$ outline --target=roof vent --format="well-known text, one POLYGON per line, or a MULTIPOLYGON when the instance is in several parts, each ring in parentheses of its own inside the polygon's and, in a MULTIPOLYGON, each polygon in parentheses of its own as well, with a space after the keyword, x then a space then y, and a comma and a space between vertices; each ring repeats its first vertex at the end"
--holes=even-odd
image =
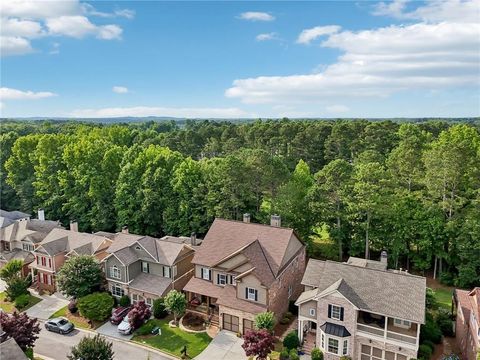
POLYGON ((128 234, 129 232, 128 226, 123 226, 121 232, 125 234, 128 234))

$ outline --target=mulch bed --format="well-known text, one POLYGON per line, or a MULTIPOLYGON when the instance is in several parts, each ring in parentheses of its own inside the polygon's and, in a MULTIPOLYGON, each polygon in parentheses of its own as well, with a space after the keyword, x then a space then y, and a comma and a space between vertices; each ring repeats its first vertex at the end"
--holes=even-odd
POLYGON ((187 313, 183 318, 182 322, 184 327, 190 330, 199 331, 205 330, 206 329, 205 324, 205 319, 202 317, 198 315, 190 313, 187 313))

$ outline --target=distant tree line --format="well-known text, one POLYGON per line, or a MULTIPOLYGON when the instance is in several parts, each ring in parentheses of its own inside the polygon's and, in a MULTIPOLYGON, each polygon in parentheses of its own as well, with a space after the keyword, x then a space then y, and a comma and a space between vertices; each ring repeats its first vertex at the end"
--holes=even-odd
POLYGON ((117 230, 127 225, 131 232, 155 236, 197 233, 204 234, 215 217, 240 220, 243 213, 250 213, 254 221, 267 222, 271 214, 281 214, 283 225, 293 227, 306 242, 311 256, 344 259, 350 255, 377 257, 381 250, 388 250, 390 266, 419 272, 436 271, 444 282, 463 287, 480 285, 480 128, 478 122, 452 124, 444 121, 409 123, 386 121, 296 121, 286 119, 277 121, 240 122, 186 121, 180 126, 172 121, 107 125, 69 122, 2 122, 0 139, 1 208, 34 213, 39 208, 44 208, 48 218, 61 220, 65 225, 72 219, 78 220, 81 231, 117 230))

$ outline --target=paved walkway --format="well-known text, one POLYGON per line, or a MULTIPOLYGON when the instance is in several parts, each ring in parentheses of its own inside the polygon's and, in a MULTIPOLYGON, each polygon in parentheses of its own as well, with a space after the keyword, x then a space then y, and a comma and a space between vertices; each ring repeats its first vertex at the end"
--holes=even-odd
POLYGON ((203 352, 194 359, 199 360, 218 360, 222 359, 229 360, 245 360, 246 358, 244 349, 241 346, 243 342, 242 338, 238 338, 235 333, 229 332, 230 331, 221 330, 215 338, 214 338, 203 352))
POLYGON ((55 293, 51 295, 41 295, 33 294, 43 299, 42 301, 36 304, 30 308, 26 310, 26 314, 31 317, 35 317, 41 320, 45 320, 49 318, 53 314, 65 306, 68 305, 69 301, 59 293, 55 293))

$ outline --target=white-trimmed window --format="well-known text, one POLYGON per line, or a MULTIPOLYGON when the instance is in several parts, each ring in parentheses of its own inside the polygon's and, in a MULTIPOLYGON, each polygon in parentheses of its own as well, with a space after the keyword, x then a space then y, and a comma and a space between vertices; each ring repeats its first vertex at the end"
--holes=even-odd
POLYGON ((337 339, 328 337, 328 347, 327 351, 331 353, 338 354, 339 346, 339 342, 337 339))
POLYGON ((211 280, 211 270, 207 268, 202 268, 202 279, 209 280, 211 280))
POLYGON ((333 305, 329 305, 330 311, 329 317, 333 319, 342 321, 343 319, 343 308, 339 306, 333 305))
POLYGON ((245 288, 246 294, 246 298, 247 300, 258 301, 258 292, 256 289, 247 287, 245 288))
POLYGON ((227 276, 228 284, 235 285, 236 285, 236 279, 235 281, 236 276, 234 275, 229 275, 227 276))
POLYGON ((394 325, 398 327, 406 328, 410 328, 411 326, 411 322, 406 320, 403 320, 395 318, 394 321, 394 325))
POLYGON ((171 268, 168 266, 163 266, 163 277, 170 278, 171 278, 171 268))
POLYGON ((347 355, 348 353, 348 340, 343 340, 343 348, 342 355, 347 355))
POLYGON ((142 261, 141 266, 142 264, 142 272, 145 273, 149 273, 149 263, 147 262, 142 261))
POLYGON ((151 298, 147 297, 146 299, 145 297, 145 301, 146 305, 148 305, 150 308, 153 304, 153 300, 151 298))
POLYGON ((115 265, 113 265, 110 269, 110 277, 113 278, 117 279, 121 279, 120 271, 118 267, 115 265))
POLYGON ((23 250, 26 251, 30 252, 34 251, 34 246, 30 244, 23 243, 22 246, 23 250))
POLYGON ((310 308, 309 311, 309 315, 313 317, 315 317, 316 311, 316 309, 314 308, 310 308))
POLYGON ((112 284, 111 289, 112 295, 118 297, 122 297, 124 294, 124 289, 117 284, 112 284))
POLYGON ((177 265, 175 265, 171 268, 173 269, 173 277, 176 277, 177 275, 177 265))
POLYGON ((225 274, 217 274, 217 284, 220 285, 226 285, 227 278, 225 274))

